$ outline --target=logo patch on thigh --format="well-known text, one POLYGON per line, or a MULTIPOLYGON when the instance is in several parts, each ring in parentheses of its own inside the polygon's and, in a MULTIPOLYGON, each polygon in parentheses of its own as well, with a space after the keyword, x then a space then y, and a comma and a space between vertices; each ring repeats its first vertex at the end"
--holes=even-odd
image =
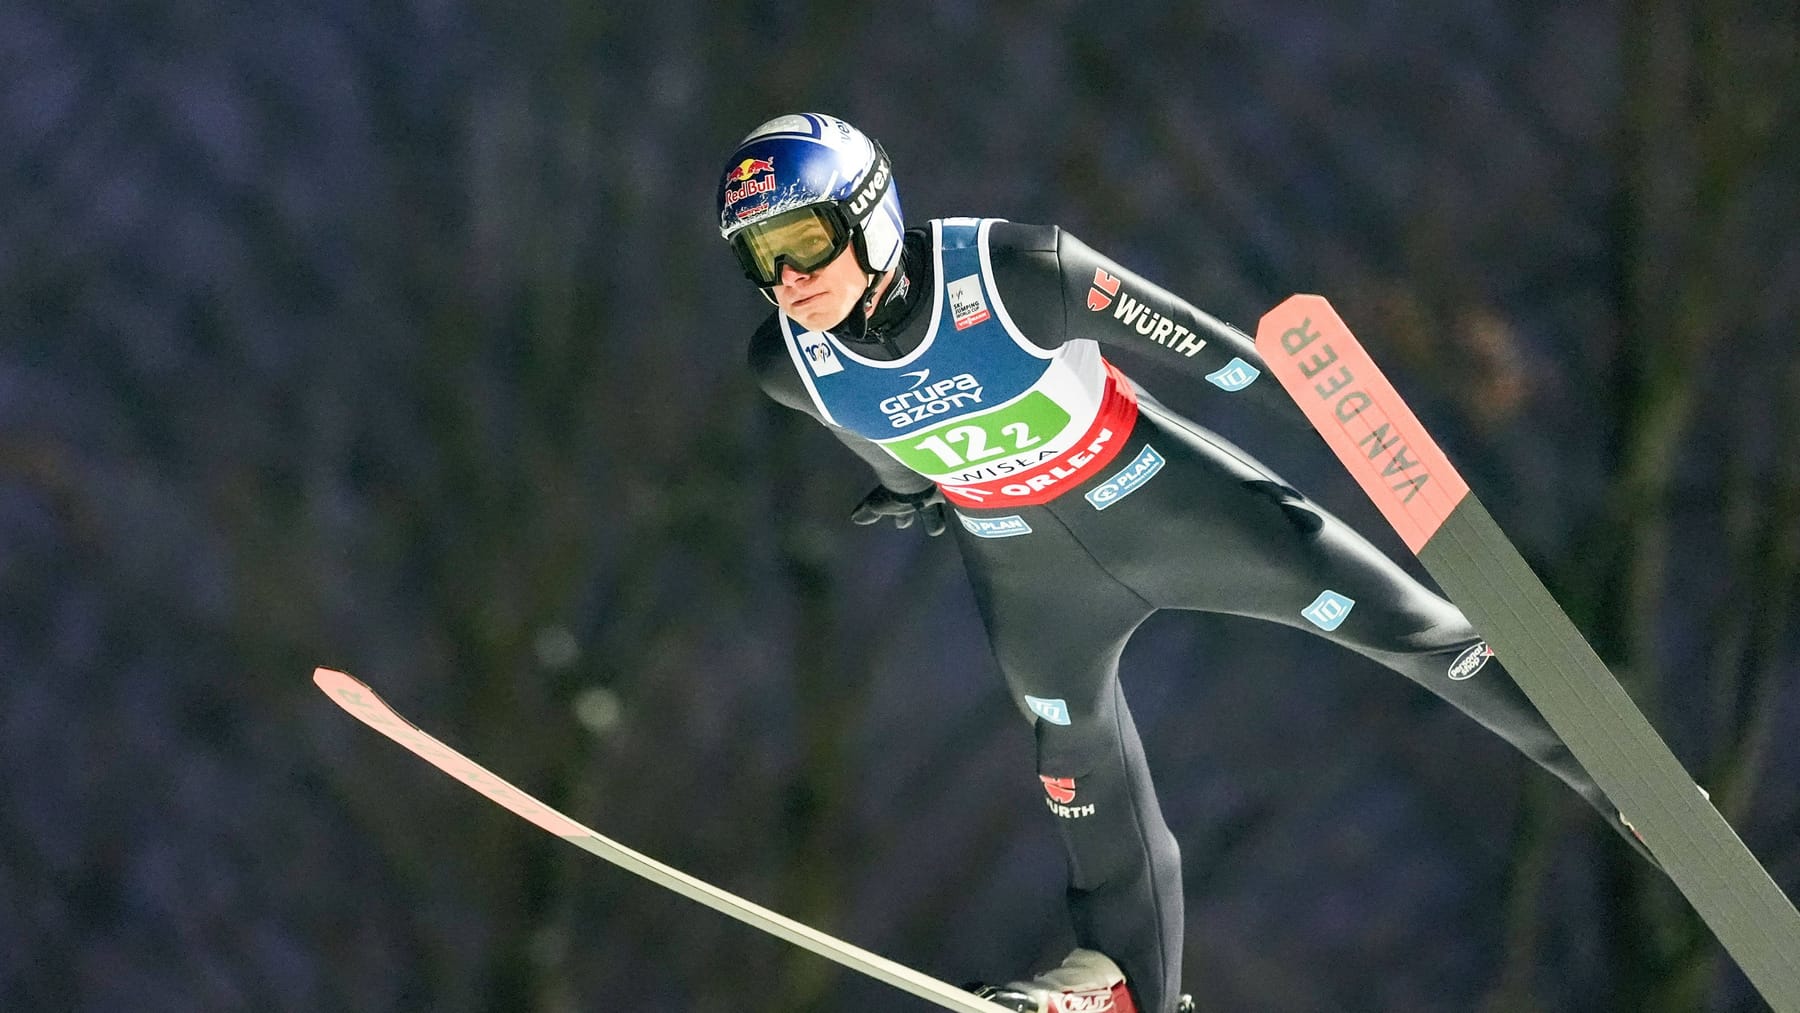
POLYGON ((1087 493, 1085 497, 1096 510, 1103 510, 1132 493, 1159 471, 1165 463, 1163 458, 1153 447, 1146 445, 1138 456, 1127 466, 1087 493))
POLYGON ((1024 699, 1029 709, 1041 719, 1060 726, 1067 726, 1071 724, 1071 717, 1065 700, 1058 698, 1040 698, 1026 694, 1024 699))
POLYGON ((1021 516, 1015 515, 1000 517, 969 517, 957 511, 957 516, 965 529, 975 536, 985 538, 1004 538, 1030 534, 1033 530, 1021 516))
POLYGON ((1447 675, 1452 681, 1462 681, 1471 678, 1484 667, 1488 660, 1494 656, 1494 650, 1484 641, 1474 645, 1460 653, 1450 666, 1447 675))
POLYGON ((1206 379, 1221 389, 1230 392, 1239 391, 1247 387, 1261 375, 1259 370, 1239 357, 1233 359, 1223 367, 1216 371, 1207 375, 1206 379))
POLYGON ((1327 588, 1314 601, 1301 612, 1302 616, 1319 628, 1326 631, 1334 631, 1343 623, 1355 605, 1355 600, 1327 588))

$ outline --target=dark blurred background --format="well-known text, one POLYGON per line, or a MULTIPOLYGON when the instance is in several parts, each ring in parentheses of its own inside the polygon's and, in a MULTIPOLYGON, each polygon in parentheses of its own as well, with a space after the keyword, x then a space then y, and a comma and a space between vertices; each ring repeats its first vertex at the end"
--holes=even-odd
MULTIPOLYGON (((1800 353, 1800 14, 1778 0, 876 4, 425 0, 262 3, 0 0, 0 1007, 9 1010, 904 1011, 925 1006, 651 886, 540 833, 349 719, 308 682, 315 663, 355 671, 417 722, 601 832, 759 902, 951 981, 1022 975, 1067 951, 1061 866, 1023 723, 1004 694, 950 541, 844 523, 870 477, 825 431, 764 401, 742 368, 744 341, 766 309, 716 236, 712 197, 724 156, 755 123, 794 108, 840 113, 885 142, 912 221, 954 213, 1053 222, 1242 328, 1292 291, 1328 294, 1688 767, 1790 895, 1800 886, 1800 353)), ((1763 1008, 1682 899, 1561 786, 1391 673, 1293 631, 1207 616, 1162 614, 1132 642, 1125 679, 1187 867, 1187 982, 1205 1010, 1691 1011, 1763 1008)), ((1322 447, 1230 433, 1402 557, 1404 549, 1322 447)), ((1169 403, 1211 423, 1193 382, 1124 362, 1169 403)))

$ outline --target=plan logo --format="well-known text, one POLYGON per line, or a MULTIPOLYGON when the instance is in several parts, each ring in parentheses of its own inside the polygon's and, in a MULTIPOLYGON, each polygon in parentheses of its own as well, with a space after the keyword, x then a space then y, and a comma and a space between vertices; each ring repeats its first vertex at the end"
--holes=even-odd
MULTIPOLYGON (((968 517, 959 512, 957 516, 965 529, 975 536, 983 538, 1006 538, 1030 534, 1033 530, 1022 517, 1015 515, 993 518, 968 517)), ((1028 701, 1034 698, 1027 697, 1028 701)))
POLYGON ((1165 459, 1147 444, 1138 457, 1130 464, 1087 493, 1085 497, 1096 510, 1104 510, 1133 492, 1163 467, 1165 459))
POLYGON ((1490 646, 1484 641, 1472 646, 1461 653, 1449 667, 1448 676, 1452 681, 1463 681, 1471 678, 1482 669, 1494 653, 1490 646))
POLYGON ((1031 711, 1044 720, 1060 726, 1068 726, 1072 723, 1065 700, 1058 698, 1054 699, 1040 698, 1025 694, 1024 700, 1031 711))
POLYGON ((1260 370, 1248 363, 1240 357, 1236 357, 1219 370, 1209 374, 1204 378, 1226 392, 1234 392, 1244 389, 1260 376, 1260 370))

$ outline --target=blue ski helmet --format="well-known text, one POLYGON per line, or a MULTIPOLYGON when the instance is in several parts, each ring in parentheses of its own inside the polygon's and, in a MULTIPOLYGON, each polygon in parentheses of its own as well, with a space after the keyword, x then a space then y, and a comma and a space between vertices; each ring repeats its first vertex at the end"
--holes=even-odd
POLYGON ((821 267, 850 247, 864 271, 873 280, 899 263, 904 227, 898 194, 887 157, 880 145, 847 122, 828 115, 805 113, 780 116, 760 125, 741 141, 726 165, 718 193, 721 236, 730 241, 748 278, 765 290, 779 283, 782 262, 804 273, 821 267))

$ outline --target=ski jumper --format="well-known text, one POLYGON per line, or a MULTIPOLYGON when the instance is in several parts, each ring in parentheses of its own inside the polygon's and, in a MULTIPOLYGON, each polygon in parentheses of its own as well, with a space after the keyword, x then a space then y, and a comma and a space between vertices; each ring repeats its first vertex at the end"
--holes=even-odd
POLYGON ((1179 995, 1183 907, 1178 847, 1165 823, 1118 675, 1119 656, 1134 629, 1158 609, 1186 609, 1265 618, 1331 640, 1403 674, 1493 730, 1575 789, 1616 828, 1615 811, 1453 605, 1424 587, 1337 519, 1227 441, 1164 408, 1102 356, 1103 345, 1145 352, 1203 379, 1224 398, 1256 402, 1303 427, 1299 412, 1265 372, 1249 338, 1111 262, 1057 228, 949 218, 908 233, 904 266, 862 340, 802 329, 778 311, 751 340, 751 366, 772 399, 816 417, 874 468, 888 489, 915 493, 936 482, 954 511, 953 528, 999 667, 1022 714, 1033 723, 1046 813, 1059 832, 1069 866, 1068 902, 1078 944, 1116 960, 1146 1013, 1170 1013, 1179 995))

